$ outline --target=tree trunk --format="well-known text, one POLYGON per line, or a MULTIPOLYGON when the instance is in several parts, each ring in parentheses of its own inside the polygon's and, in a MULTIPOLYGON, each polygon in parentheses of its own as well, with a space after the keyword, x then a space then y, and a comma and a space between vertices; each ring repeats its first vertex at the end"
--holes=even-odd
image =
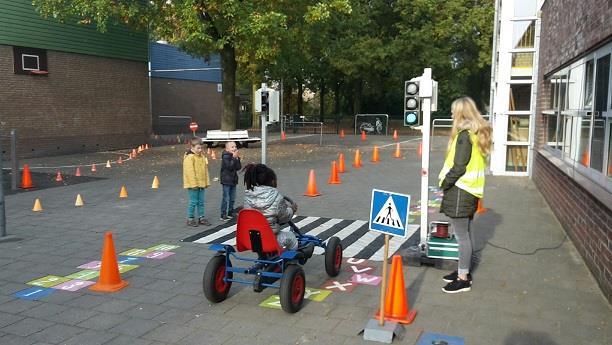
POLYGON ((283 87, 284 87, 283 94, 283 112, 286 114, 284 115, 288 115, 292 114, 291 105, 291 101, 293 89, 291 84, 287 82, 284 82, 283 87))
POLYGON ((302 79, 298 80, 298 86, 297 105, 297 112, 299 116, 303 116, 303 85, 301 80, 302 79))
POLYGON ((324 122, 325 108, 325 94, 326 90, 325 86, 325 82, 322 78, 321 82, 320 97, 320 111, 319 120, 320 122, 324 122))
POLYGON ((334 112, 336 127, 336 133, 339 133, 340 119, 340 88, 341 84, 337 81, 335 84, 334 95, 334 112))
POLYGON ((361 110, 362 87, 362 82, 363 81, 359 80, 355 83, 355 87, 353 99, 353 108, 354 114, 359 114, 361 110))
POLYGON ((236 113, 238 109, 238 103, 235 95, 236 83, 236 76, 237 64, 235 58, 235 48, 229 45, 225 45, 221 51, 222 83, 223 112, 221 120, 221 130, 236 130, 236 113))

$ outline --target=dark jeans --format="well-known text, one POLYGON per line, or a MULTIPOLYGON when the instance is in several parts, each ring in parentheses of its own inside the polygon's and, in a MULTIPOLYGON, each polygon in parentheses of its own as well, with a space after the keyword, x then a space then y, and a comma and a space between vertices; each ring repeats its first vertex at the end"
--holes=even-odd
POLYGON ((200 219, 204 217, 204 204, 205 188, 188 188, 187 191, 188 191, 189 201, 187 214, 188 218, 194 218, 195 212, 196 206, 197 208, 200 219))
POLYGON ((223 195, 221 205, 221 217, 232 215, 233 211, 236 192, 236 185, 222 185, 223 195))

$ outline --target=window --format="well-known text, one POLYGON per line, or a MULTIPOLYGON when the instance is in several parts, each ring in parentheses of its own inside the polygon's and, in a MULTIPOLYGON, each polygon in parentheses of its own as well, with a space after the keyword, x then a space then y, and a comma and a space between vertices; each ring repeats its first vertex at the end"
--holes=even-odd
POLYGON ((14 64, 14 74, 32 74, 32 72, 38 72, 40 71, 45 72, 48 70, 47 65, 47 58, 46 51, 41 49, 21 47, 13 46, 14 64))
POLYGON ((514 141, 527 142, 529 137, 529 123, 530 117, 523 115, 509 115, 508 120, 507 141, 514 141))
POLYGON ((517 80, 532 79, 533 73, 533 66, 534 52, 521 52, 519 53, 512 53, 511 79, 512 80, 517 80))
POLYGON ((529 111, 531 108, 531 84, 510 84, 509 100, 509 104, 508 109, 511 111, 529 111))
POLYGON ((528 146, 520 146, 508 145, 506 155, 506 171, 523 172, 527 172, 527 162, 528 146))
POLYGON ((569 74, 568 87, 568 105, 567 109, 572 110, 577 110, 582 109, 580 99, 581 101, 581 92, 583 83, 584 63, 571 69, 569 74))
POLYGON ((601 116, 603 112, 607 110, 606 108, 609 91, 610 62, 611 55, 607 54, 607 55, 597 60, 597 71, 596 75, 595 96, 595 111, 598 113, 595 115, 601 116))
POLYGON ((585 90, 584 97, 584 108, 590 110, 593 104, 593 90, 594 86, 593 82, 594 76, 594 60, 590 60, 586 62, 585 76, 584 81, 585 79, 584 89, 585 90))
POLYGON ((546 141, 547 145, 557 149, 557 136, 558 130, 557 126, 558 118, 558 112, 553 112, 545 115, 546 125, 546 141))
POLYGON ((535 36, 535 21, 515 21, 513 27, 513 49, 534 48, 535 36))
POLYGON ((584 166, 589 167, 590 165, 591 159, 589 151, 590 129, 591 125, 591 117, 589 116, 579 117, 574 118, 575 124, 574 126, 578 127, 574 132, 575 135, 574 142, 577 145, 576 154, 571 155, 574 159, 584 166))
POLYGON ((514 5, 514 17, 532 17, 536 15, 537 4, 538 0, 515 0, 514 5))
POLYGON ((608 135, 608 164, 607 173, 608 179, 612 179, 612 121, 609 122, 608 135))
POLYGON ((590 167, 598 171, 599 172, 604 173, 603 168, 603 163, 605 144, 605 118, 593 116, 593 129, 591 141, 590 158, 590 167))

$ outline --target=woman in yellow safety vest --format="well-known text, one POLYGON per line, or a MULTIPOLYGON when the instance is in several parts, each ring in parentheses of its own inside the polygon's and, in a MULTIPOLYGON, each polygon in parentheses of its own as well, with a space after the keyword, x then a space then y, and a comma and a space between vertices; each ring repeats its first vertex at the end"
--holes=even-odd
POLYGON ((490 153, 492 129, 490 125, 480 114, 473 100, 467 96, 454 100, 451 106, 453 124, 444 165, 439 175, 439 185, 444 193, 440 211, 450 218, 451 225, 458 243, 459 253, 458 270, 443 277, 444 281, 448 283, 442 290, 447 293, 455 293, 471 290, 472 280, 470 273, 472 250, 472 240, 470 236, 470 224, 477 207, 478 199, 483 197, 485 177, 486 156, 490 153))

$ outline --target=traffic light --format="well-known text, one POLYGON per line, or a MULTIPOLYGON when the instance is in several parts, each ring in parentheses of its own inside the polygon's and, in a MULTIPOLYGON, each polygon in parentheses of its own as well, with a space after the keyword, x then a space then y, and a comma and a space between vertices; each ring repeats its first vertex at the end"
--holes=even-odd
POLYGON ((261 91, 261 112, 263 112, 268 113, 269 109, 269 92, 267 91, 261 91))
POLYGON ((419 81, 405 81, 404 116, 404 126, 417 126, 421 124, 420 106, 419 89, 419 81))

